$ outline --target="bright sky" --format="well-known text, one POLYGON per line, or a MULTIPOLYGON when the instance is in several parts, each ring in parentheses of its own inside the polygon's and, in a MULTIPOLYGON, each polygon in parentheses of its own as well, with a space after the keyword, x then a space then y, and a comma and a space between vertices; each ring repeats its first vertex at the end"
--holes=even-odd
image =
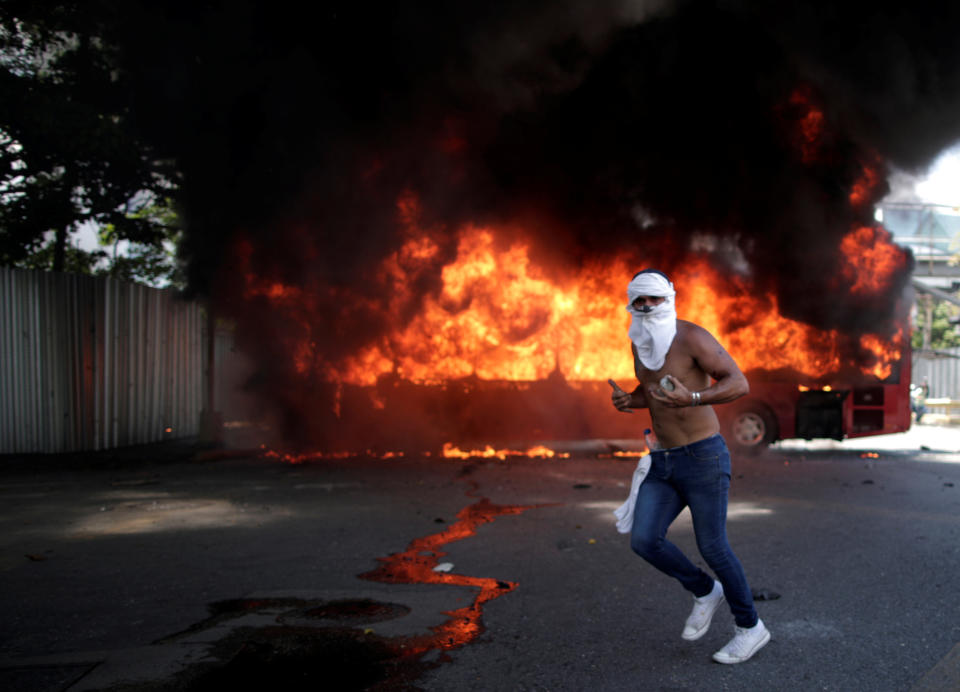
POLYGON ((95 224, 89 223, 81 226, 78 230, 72 237, 72 242, 83 250, 92 251, 98 249, 97 228, 95 224))
POLYGON ((960 206, 960 143, 943 152, 933 164, 925 177, 919 179, 915 186, 915 191, 924 202, 960 206))

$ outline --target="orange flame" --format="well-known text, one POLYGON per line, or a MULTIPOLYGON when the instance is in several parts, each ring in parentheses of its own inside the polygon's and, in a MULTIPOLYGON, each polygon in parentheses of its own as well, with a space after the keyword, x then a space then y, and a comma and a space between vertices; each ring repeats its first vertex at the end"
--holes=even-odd
POLYGON ((892 372, 893 363, 899 359, 899 353, 902 346, 905 331, 901 328, 891 341, 885 341, 874 335, 868 334, 861 337, 860 344, 863 350, 876 355, 876 363, 871 366, 867 366, 867 371, 874 375, 881 380, 886 379, 892 372))
MULTIPOLYGON (((461 233, 458 256, 442 270, 443 288, 438 296, 427 299, 420 314, 403 329, 350 357, 338 373, 347 382, 372 385, 379 375, 392 372, 414 381, 434 383, 472 375, 485 379, 528 380, 544 379, 557 367, 568 380, 602 380, 610 376, 628 378, 633 371, 624 334, 630 318, 625 313, 622 280, 631 270, 625 266, 587 266, 566 286, 556 285, 531 266, 526 246, 518 242, 498 252, 493 231, 469 226, 461 233)), ((779 315, 776 299, 754 295, 744 281, 732 288, 709 265, 705 258, 693 259, 675 275, 675 283, 681 287, 677 300, 679 317, 698 323, 718 336, 744 368, 794 368, 806 374, 820 374, 839 368, 842 334, 822 331, 779 315), (749 324, 730 329, 726 315, 750 315, 749 324)), ((890 361, 890 349, 880 356, 890 361)), ((863 345, 880 344, 880 337, 863 345)))
POLYGON ((844 278, 851 284, 850 291, 856 295, 876 294, 886 290, 895 274, 903 267, 906 261, 906 251, 892 242, 890 233, 881 227, 862 226, 853 230, 842 239, 840 247, 845 263, 843 270, 844 278))
POLYGON ((515 589, 519 584, 487 577, 476 577, 435 571, 440 558, 448 554, 441 549, 446 545, 475 535, 479 526, 493 521, 500 516, 518 515, 537 506, 507 505, 496 505, 484 497, 458 512, 457 521, 441 532, 412 540, 406 550, 377 560, 382 564, 373 571, 359 575, 363 579, 385 583, 416 584, 438 584, 474 587, 477 591, 472 604, 445 613, 449 618, 441 624, 430 628, 433 634, 416 636, 404 639, 404 654, 416 655, 431 649, 449 650, 468 644, 484 631, 482 619, 484 604, 515 589))
POLYGON ((849 200, 852 206, 857 207, 861 206, 873 199, 874 194, 878 189, 882 180, 875 166, 864 165, 861 177, 855 181, 849 196, 849 200))
MULTIPOLYGON (((801 162, 809 166, 824 162, 828 157, 824 150, 829 135, 827 120, 823 110, 817 103, 812 89, 805 84, 793 90, 788 100, 791 112, 790 124, 795 128, 793 137, 799 148, 801 162)), ((861 174, 853 183, 848 197, 851 207, 863 207, 874 198, 884 180, 881 175, 882 161, 876 154, 862 154, 867 161, 861 161, 861 174)))
MULTIPOLYGON (((468 225, 459 232, 456 256, 442 267, 440 290, 424 299, 418 314, 380 340, 358 350, 339 363, 323 362, 318 346, 324 335, 315 334, 311 316, 314 300, 309 291, 246 274, 246 297, 264 296, 296 326, 298 336, 290 347, 293 366, 299 374, 318 371, 327 380, 345 384, 374 385, 380 376, 391 373, 414 382, 433 383, 470 376, 491 380, 535 381, 558 371, 569 381, 604 381, 609 377, 630 379, 633 370, 625 331, 629 325, 623 279, 635 269, 622 260, 584 265, 560 284, 531 262, 527 245, 519 239, 503 246, 493 229, 468 225)), ((838 331, 823 331, 780 315, 776 297, 757 294, 747 279, 719 274, 704 256, 693 256, 672 276, 678 288, 677 316, 700 324, 718 338, 744 370, 789 368, 807 376, 820 376, 842 368, 842 354, 850 350, 847 338, 838 331)), ((860 227, 844 237, 840 249, 845 258, 843 275, 856 295, 885 289, 907 256, 882 228, 860 227)), ((436 260, 438 248, 427 232, 411 229, 407 242, 384 262, 384 273, 392 277, 392 299, 403 302, 424 260, 436 260)), ((883 377, 897 360, 900 341, 867 334, 858 345, 872 354, 864 371, 883 377)), ((415 199, 400 200, 401 215, 416 217, 415 199)))
POLYGON ((630 458, 634 459, 641 458, 648 455, 650 450, 645 449, 641 450, 619 450, 608 453, 601 453, 596 456, 599 458, 630 458))
POLYGON ((442 452, 443 457, 448 458, 466 459, 473 458, 496 458, 504 460, 511 456, 524 456, 532 458, 569 458, 570 453, 559 453, 540 444, 523 451, 504 449, 495 449, 487 444, 483 450, 476 450, 464 451, 450 443, 445 443, 442 452))
POLYGON ((402 451, 388 451, 380 453, 368 449, 363 452, 347 451, 324 451, 297 453, 268 449, 259 454, 261 458, 273 459, 295 465, 313 461, 347 459, 359 457, 365 457, 385 459, 403 458, 406 453, 402 451))
POLYGON ((810 164, 816 161, 818 157, 824 130, 825 120, 823 111, 812 103, 812 97, 808 89, 798 88, 790 95, 789 104, 804 112, 799 117, 799 123, 801 159, 806 164, 810 164))

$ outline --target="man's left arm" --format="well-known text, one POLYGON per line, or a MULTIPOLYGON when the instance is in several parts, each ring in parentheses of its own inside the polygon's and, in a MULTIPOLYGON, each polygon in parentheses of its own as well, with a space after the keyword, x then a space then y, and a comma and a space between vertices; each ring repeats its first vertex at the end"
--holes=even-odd
POLYGON ((713 384, 698 392, 696 404, 694 393, 687 389, 682 382, 671 375, 667 376, 676 388, 672 391, 661 390, 664 398, 656 397, 669 405, 682 406, 719 404, 731 402, 749 393, 749 383, 734 360, 717 340, 706 330, 697 326, 690 331, 689 342, 690 352, 698 366, 714 380, 713 384))

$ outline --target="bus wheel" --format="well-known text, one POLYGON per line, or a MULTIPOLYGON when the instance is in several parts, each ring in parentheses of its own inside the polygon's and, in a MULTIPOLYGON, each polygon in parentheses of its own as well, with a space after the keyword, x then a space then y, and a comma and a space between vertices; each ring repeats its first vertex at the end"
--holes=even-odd
POLYGON ((777 433, 775 417, 770 408, 760 401, 748 401, 737 408, 728 422, 727 437, 731 447, 736 451, 748 454, 758 454, 776 439, 777 433))

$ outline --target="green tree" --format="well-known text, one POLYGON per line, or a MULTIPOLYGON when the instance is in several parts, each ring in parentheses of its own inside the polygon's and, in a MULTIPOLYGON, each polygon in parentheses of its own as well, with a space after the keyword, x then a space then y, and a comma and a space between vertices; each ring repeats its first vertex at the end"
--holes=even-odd
MULTIPOLYGON (((107 260, 107 252, 102 249, 88 251, 68 243, 64 249, 63 266, 63 271, 78 274, 96 274, 98 266, 107 260)), ((21 268, 40 270, 50 270, 53 264, 54 253, 57 240, 55 236, 50 235, 26 257, 15 265, 21 268)))
POLYGON ((104 37, 109 31, 96 7, 100 4, 15 2, 8 0, 0 7, 0 264, 59 270, 87 266, 77 253, 68 251, 68 237, 86 222, 111 228, 116 237, 161 250, 168 233, 154 216, 140 212, 161 203, 175 191, 176 172, 171 162, 159 159, 139 135, 132 113, 131 92, 116 51, 104 37))
POLYGON ((918 300, 916 325, 912 335, 912 346, 916 349, 926 348, 939 349, 945 349, 960 346, 960 334, 957 327, 957 321, 960 317, 960 308, 942 300, 937 300, 930 296, 924 294, 918 300))
POLYGON ((99 241, 102 248, 110 249, 99 258, 100 267, 94 267, 91 273, 111 275, 115 278, 158 286, 171 286, 182 289, 186 288, 186 281, 180 264, 177 260, 176 251, 182 236, 182 226, 171 199, 167 198, 137 211, 134 215, 147 220, 161 231, 163 235, 161 243, 147 243, 129 242, 123 254, 119 250, 124 239, 111 224, 100 229, 99 241))
MULTIPOLYGON (((169 199, 138 211, 139 215, 151 217, 151 221, 163 229, 164 239, 160 244, 127 241, 119 235, 112 225, 101 227, 97 233, 98 247, 92 250, 86 250, 72 243, 66 246, 64 258, 64 272, 94 275, 107 275, 122 280, 141 283, 157 287, 173 287, 182 290, 186 289, 186 281, 181 263, 177 260, 177 249, 183 233, 179 218, 169 199)), ((17 265, 25 269, 50 270, 56 239, 51 235, 34 251, 17 265)))

